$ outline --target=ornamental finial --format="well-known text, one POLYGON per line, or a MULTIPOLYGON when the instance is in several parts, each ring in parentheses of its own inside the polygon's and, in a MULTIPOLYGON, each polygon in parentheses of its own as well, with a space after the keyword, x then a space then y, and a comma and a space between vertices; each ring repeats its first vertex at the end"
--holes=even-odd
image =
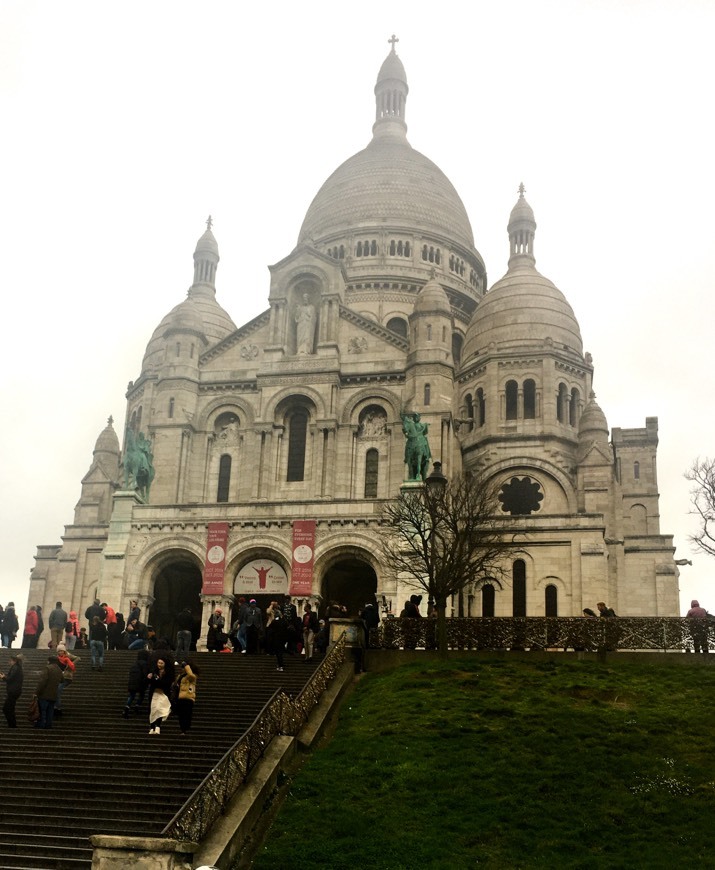
POLYGON ((213 216, 209 215, 206 222, 207 230, 211 230, 213 222, 212 217, 213 216))
POLYGON ((396 37, 394 33, 393 33, 391 37, 388 41, 391 45, 391 49, 394 54, 395 51, 395 45, 398 41, 399 43, 399 38, 396 37))

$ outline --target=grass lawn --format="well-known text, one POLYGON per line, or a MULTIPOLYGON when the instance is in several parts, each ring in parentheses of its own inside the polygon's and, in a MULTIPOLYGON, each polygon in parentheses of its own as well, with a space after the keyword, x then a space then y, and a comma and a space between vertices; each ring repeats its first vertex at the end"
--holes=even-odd
POLYGON ((367 868, 377 870, 488 868, 670 868, 715 867, 715 669, 624 663, 615 666, 594 662, 465 659, 409 665, 392 672, 364 676, 344 703, 334 738, 314 752, 289 786, 288 796, 252 866, 260 870, 283 868, 367 868))

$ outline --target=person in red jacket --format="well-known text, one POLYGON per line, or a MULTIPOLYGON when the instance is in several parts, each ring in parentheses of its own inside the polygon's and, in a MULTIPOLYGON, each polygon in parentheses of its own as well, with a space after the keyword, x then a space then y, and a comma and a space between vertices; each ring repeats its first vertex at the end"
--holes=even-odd
POLYGON ((37 648, 39 623, 36 607, 32 605, 26 614, 25 623, 23 633, 22 648, 37 648))

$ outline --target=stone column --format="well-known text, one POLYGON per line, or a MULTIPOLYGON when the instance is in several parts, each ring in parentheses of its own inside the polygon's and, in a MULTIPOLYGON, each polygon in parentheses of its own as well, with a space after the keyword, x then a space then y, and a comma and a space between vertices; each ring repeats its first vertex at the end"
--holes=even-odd
POLYGON ((231 611, 235 596, 225 593, 218 595, 200 594, 200 599, 202 603, 201 632, 197 642, 197 651, 207 651, 207 646, 208 622, 211 615, 217 607, 221 609, 225 620, 225 631, 228 635, 231 625, 231 611))

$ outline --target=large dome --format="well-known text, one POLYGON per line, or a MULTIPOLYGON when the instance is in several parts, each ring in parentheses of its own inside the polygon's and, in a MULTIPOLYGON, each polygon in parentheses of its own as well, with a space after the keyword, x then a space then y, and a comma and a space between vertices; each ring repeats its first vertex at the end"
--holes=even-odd
POLYGON ((310 205, 300 231, 299 243, 309 240, 316 242, 350 230, 386 225, 413 230, 422 230, 458 243, 469 249, 474 247, 473 233, 464 205, 450 181, 432 161, 411 147, 405 136, 397 135, 375 136, 367 147, 344 162, 324 183, 310 205))

